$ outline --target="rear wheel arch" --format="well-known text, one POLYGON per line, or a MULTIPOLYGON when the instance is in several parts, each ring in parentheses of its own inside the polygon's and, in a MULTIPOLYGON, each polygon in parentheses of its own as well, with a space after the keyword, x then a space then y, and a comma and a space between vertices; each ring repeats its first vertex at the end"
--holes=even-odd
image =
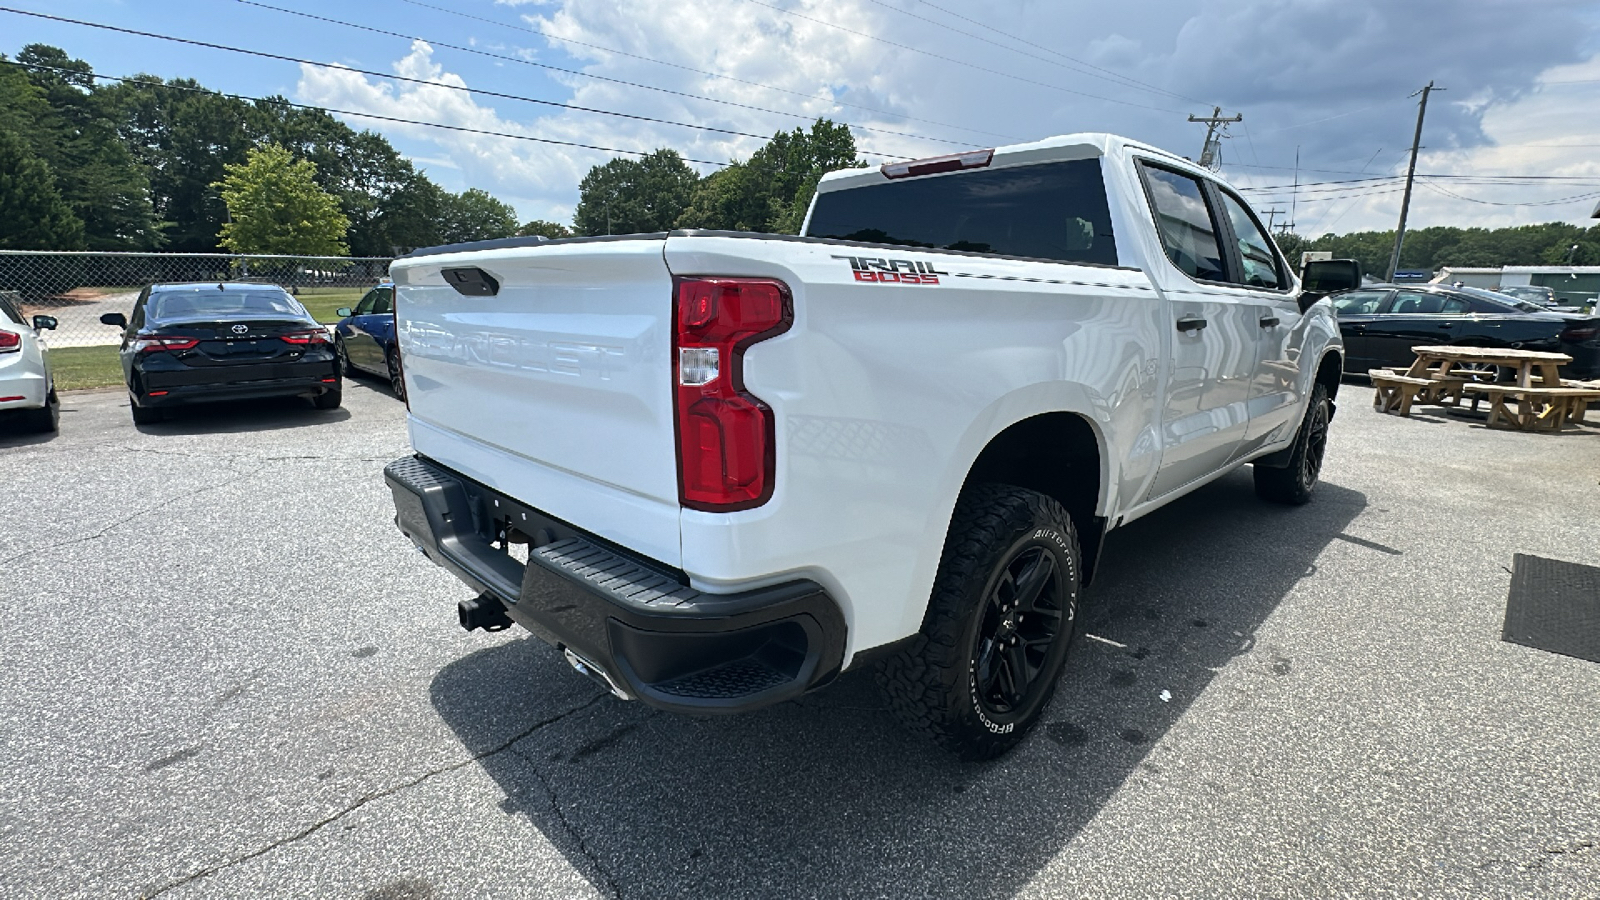
POLYGON ((1081 546, 1083 565, 1082 581, 1086 586, 1093 577, 1106 522, 1098 513, 1103 507, 1107 485, 1104 439, 1089 417, 1075 413, 1060 411, 1038 414, 1016 421, 989 439, 968 470, 962 489, 981 483, 1009 485, 1040 493, 1060 503, 1070 516, 1081 546))

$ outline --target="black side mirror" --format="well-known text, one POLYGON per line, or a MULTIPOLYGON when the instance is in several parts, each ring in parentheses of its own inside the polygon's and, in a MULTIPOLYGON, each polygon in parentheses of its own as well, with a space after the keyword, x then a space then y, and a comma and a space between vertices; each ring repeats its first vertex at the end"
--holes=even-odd
POLYGON ((58 320, 54 317, 46 315, 35 315, 32 320, 35 331, 50 330, 55 330, 58 326, 58 320))
POLYGON ((1302 291, 1299 303, 1302 312, 1330 293, 1361 287, 1362 275, 1360 262, 1352 259, 1336 260, 1312 260, 1304 264, 1301 275, 1302 291))
POLYGON ((107 325, 126 328, 128 324, 127 318, 124 314, 117 312, 105 313, 100 316, 100 322, 107 325))
POLYGON ((340 308, 335 311, 335 315, 341 318, 346 318, 353 315, 351 308, 340 308))

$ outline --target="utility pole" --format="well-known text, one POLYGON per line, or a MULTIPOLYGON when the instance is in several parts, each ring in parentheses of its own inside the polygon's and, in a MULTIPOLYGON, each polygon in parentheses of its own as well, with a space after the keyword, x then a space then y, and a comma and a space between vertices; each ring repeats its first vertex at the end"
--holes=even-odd
POLYGON ((1268 231, 1270 232, 1273 227, 1276 215, 1282 214, 1286 211, 1278 208, 1274 208, 1262 211, 1269 216, 1269 220, 1268 231))
POLYGON ((1221 117, 1220 106, 1214 106, 1213 114, 1208 117, 1197 117, 1191 113, 1188 117, 1189 122, 1207 124, 1208 129, 1199 163, 1203 167, 1214 170, 1217 166, 1220 147, 1220 138, 1216 136, 1219 126, 1242 121, 1242 114, 1236 114, 1231 117, 1221 117))
POLYGON ((1392 282, 1399 264, 1405 231, 1409 204, 1411 197, 1417 157, 1428 98, 1432 90, 1445 90, 1441 88, 1436 88, 1431 80, 1428 84, 1418 92, 1421 96, 1413 143, 1411 149, 1395 243, 1385 279, 1392 282))
POLYGON ((1291 202, 1291 209, 1287 226, 1290 230, 1296 226, 1298 193, 1298 176, 1300 157, 1300 146, 1297 144, 1296 151, 1294 177, 1294 184, 1291 202))

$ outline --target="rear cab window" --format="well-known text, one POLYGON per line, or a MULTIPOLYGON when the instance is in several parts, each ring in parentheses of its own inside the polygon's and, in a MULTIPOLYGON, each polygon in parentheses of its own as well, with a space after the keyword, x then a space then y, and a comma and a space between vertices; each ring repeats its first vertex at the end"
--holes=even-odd
POLYGON ((811 237, 981 253, 1073 263, 1117 266, 1118 258, 1100 158, 987 169, 895 181, 819 193, 805 235, 811 237))

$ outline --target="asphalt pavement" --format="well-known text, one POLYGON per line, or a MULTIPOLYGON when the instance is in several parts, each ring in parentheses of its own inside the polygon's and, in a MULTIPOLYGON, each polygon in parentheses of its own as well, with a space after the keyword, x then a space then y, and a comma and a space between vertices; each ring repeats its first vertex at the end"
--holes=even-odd
POLYGON ((1015 753, 991 764, 961 764, 891 722, 868 674, 854 673, 803 699, 746 716, 701 719, 665 714, 606 696, 526 632, 463 633, 453 607, 468 591, 417 553, 394 528, 382 465, 407 453, 403 406, 373 381, 347 382, 344 409, 324 412, 293 401, 233 405, 135 429, 121 391, 66 393, 59 437, 0 434, 0 590, 9 614, 0 661, 0 894, 9 897, 340 897, 387 900, 505 897, 1600 897, 1600 665, 1500 641, 1513 553, 1600 566, 1600 427, 1562 435, 1507 434, 1449 416, 1385 417, 1370 410, 1368 387, 1345 385, 1317 498, 1301 509, 1258 502, 1246 469, 1112 534, 1065 679, 1042 727, 1015 753))

